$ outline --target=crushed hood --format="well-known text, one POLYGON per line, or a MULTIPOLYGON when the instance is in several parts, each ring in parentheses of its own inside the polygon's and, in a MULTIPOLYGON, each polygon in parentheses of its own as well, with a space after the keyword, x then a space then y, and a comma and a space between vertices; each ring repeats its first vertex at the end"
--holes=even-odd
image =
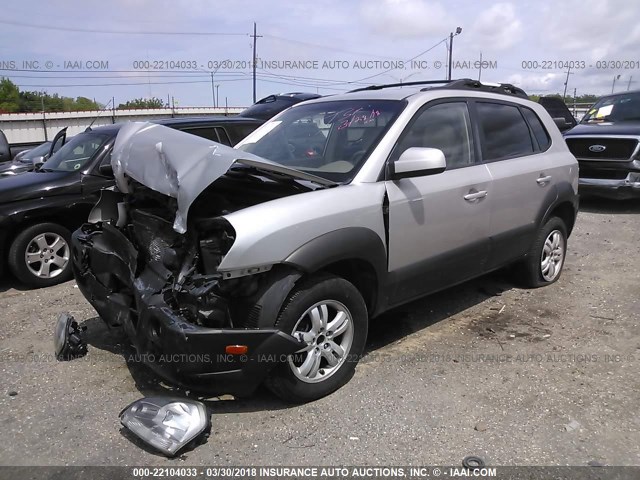
POLYGON ((333 183, 322 178, 276 164, 260 157, 197 136, 160 125, 146 122, 133 122, 121 127, 114 145, 111 161, 118 189, 125 194, 131 192, 125 175, 153 190, 177 199, 178 208, 173 226, 174 230, 179 233, 186 233, 188 211, 195 199, 212 183, 227 172, 232 165, 237 162, 256 168, 324 184, 333 183))

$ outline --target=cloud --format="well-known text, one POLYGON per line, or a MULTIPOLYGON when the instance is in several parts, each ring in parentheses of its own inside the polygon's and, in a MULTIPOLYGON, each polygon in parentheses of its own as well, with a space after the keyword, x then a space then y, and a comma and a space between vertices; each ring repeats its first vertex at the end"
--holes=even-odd
POLYGON ((518 86, 528 92, 533 93, 540 92, 545 94, 558 92, 559 84, 564 83, 564 78, 562 75, 553 73, 546 73, 544 74, 512 74, 507 78, 506 82, 518 86))
POLYGON ((497 3, 480 14, 471 28, 470 35, 477 38, 478 42, 485 47, 497 50, 504 50, 512 47, 523 37, 523 26, 515 11, 514 6, 510 3, 497 3))
POLYGON ((366 0, 362 5, 360 11, 362 18, 371 30, 382 35, 395 38, 413 38, 448 33, 453 23, 445 9, 439 3, 420 0, 386 0, 376 1, 366 0))

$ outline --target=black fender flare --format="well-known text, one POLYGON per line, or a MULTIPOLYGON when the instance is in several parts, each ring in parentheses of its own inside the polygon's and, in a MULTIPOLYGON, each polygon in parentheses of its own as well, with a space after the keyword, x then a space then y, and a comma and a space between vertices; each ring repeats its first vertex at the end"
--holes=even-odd
POLYGON ((250 328, 265 328, 273 326, 280 312, 281 307, 297 283, 303 276, 320 270, 324 267, 343 260, 363 260, 372 266, 377 277, 377 294, 379 299, 386 278, 387 266, 386 248, 378 235, 371 230, 363 227, 348 227, 323 234, 304 244, 291 253, 284 261, 277 265, 268 273, 269 281, 266 288, 260 290, 253 301, 248 302, 253 306, 244 314, 248 316, 244 326, 250 328))
POLYGON ((328 266, 344 260, 360 260, 371 266, 375 274, 377 286, 375 293, 378 300, 376 304, 385 297, 382 291, 387 279, 387 250, 383 241, 378 234, 369 228, 361 227, 345 227, 319 236, 299 247, 286 258, 283 263, 302 271, 307 274, 316 272, 328 266))
POLYGON ((362 260, 370 264, 374 269, 379 280, 383 279, 387 268, 387 253, 382 239, 373 231, 364 227, 347 227, 326 233, 304 244, 289 255, 283 263, 291 265, 309 274, 341 260, 354 259, 362 260))

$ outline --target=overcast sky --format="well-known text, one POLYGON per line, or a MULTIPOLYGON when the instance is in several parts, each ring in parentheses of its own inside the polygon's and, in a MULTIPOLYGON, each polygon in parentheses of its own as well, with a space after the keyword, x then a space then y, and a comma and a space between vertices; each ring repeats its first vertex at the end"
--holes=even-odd
POLYGON ((551 0, 496 2, 472 0, 360 0, 271 1, 249 0, 85 0, 58 2, 39 0, 24 0, 3 6, 0 27, 0 75, 8 76, 24 90, 40 90, 76 97, 82 95, 106 104, 113 96, 117 104, 136 97, 174 97, 179 106, 212 106, 210 71, 222 60, 230 60, 235 64, 220 66, 213 77, 221 106, 227 97, 229 106, 245 106, 252 102, 251 61, 253 21, 258 27, 257 54, 262 61, 317 61, 315 69, 258 68, 257 97, 279 92, 303 91, 333 94, 367 84, 445 78, 448 42, 439 43, 460 25, 463 32, 454 39, 454 69, 453 78, 479 77, 474 62, 480 58, 498 65, 485 64, 481 80, 514 83, 530 93, 562 93, 567 71, 553 62, 577 62, 569 77, 568 92, 603 94, 611 92, 613 78, 619 76, 615 90, 626 90, 632 76, 631 88, 640 89, 640 2, 617 0, 551 0), (143 61, 191 62, 197 68, 186 74, 180 65, 155 64, 158 69, 152 73, 138 71, 143 61), (95 73, 87 70, 86 61, 108 62, 108 68, 95 73), (603 60, 636 62, 634 69, 603 65, 603 60), (23 61, 38 61, 38 71, 23 71, 23 61), (415 69, 408 60, 415 57, 430 68, 415 69), (115 32, 161 32, 143 35, 110 33, 115 32), (405 67, 386 71, 402 60, 405 67), (80 73, 77 64, 65 66, 65 61, 80 62, 80 73))

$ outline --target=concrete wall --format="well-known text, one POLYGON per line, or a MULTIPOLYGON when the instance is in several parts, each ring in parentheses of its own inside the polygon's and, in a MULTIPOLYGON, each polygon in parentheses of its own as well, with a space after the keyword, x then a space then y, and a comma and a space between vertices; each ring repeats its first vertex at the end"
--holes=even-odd
POLYGON ((0 114, 0 128, 5 134, 10 144, 41 142, 52 139, 61 128, 68 127, 67 135, 71 136, 83 131, 93 122, 93 126, 98 126, 127 121, 142 121, 151 119, 188 116, 227 115, 235 115, 242 111, 244 107, 215 108, 211 107, 175 107, 177 108, 112 110, 100 111, 62 112, 0 114))

